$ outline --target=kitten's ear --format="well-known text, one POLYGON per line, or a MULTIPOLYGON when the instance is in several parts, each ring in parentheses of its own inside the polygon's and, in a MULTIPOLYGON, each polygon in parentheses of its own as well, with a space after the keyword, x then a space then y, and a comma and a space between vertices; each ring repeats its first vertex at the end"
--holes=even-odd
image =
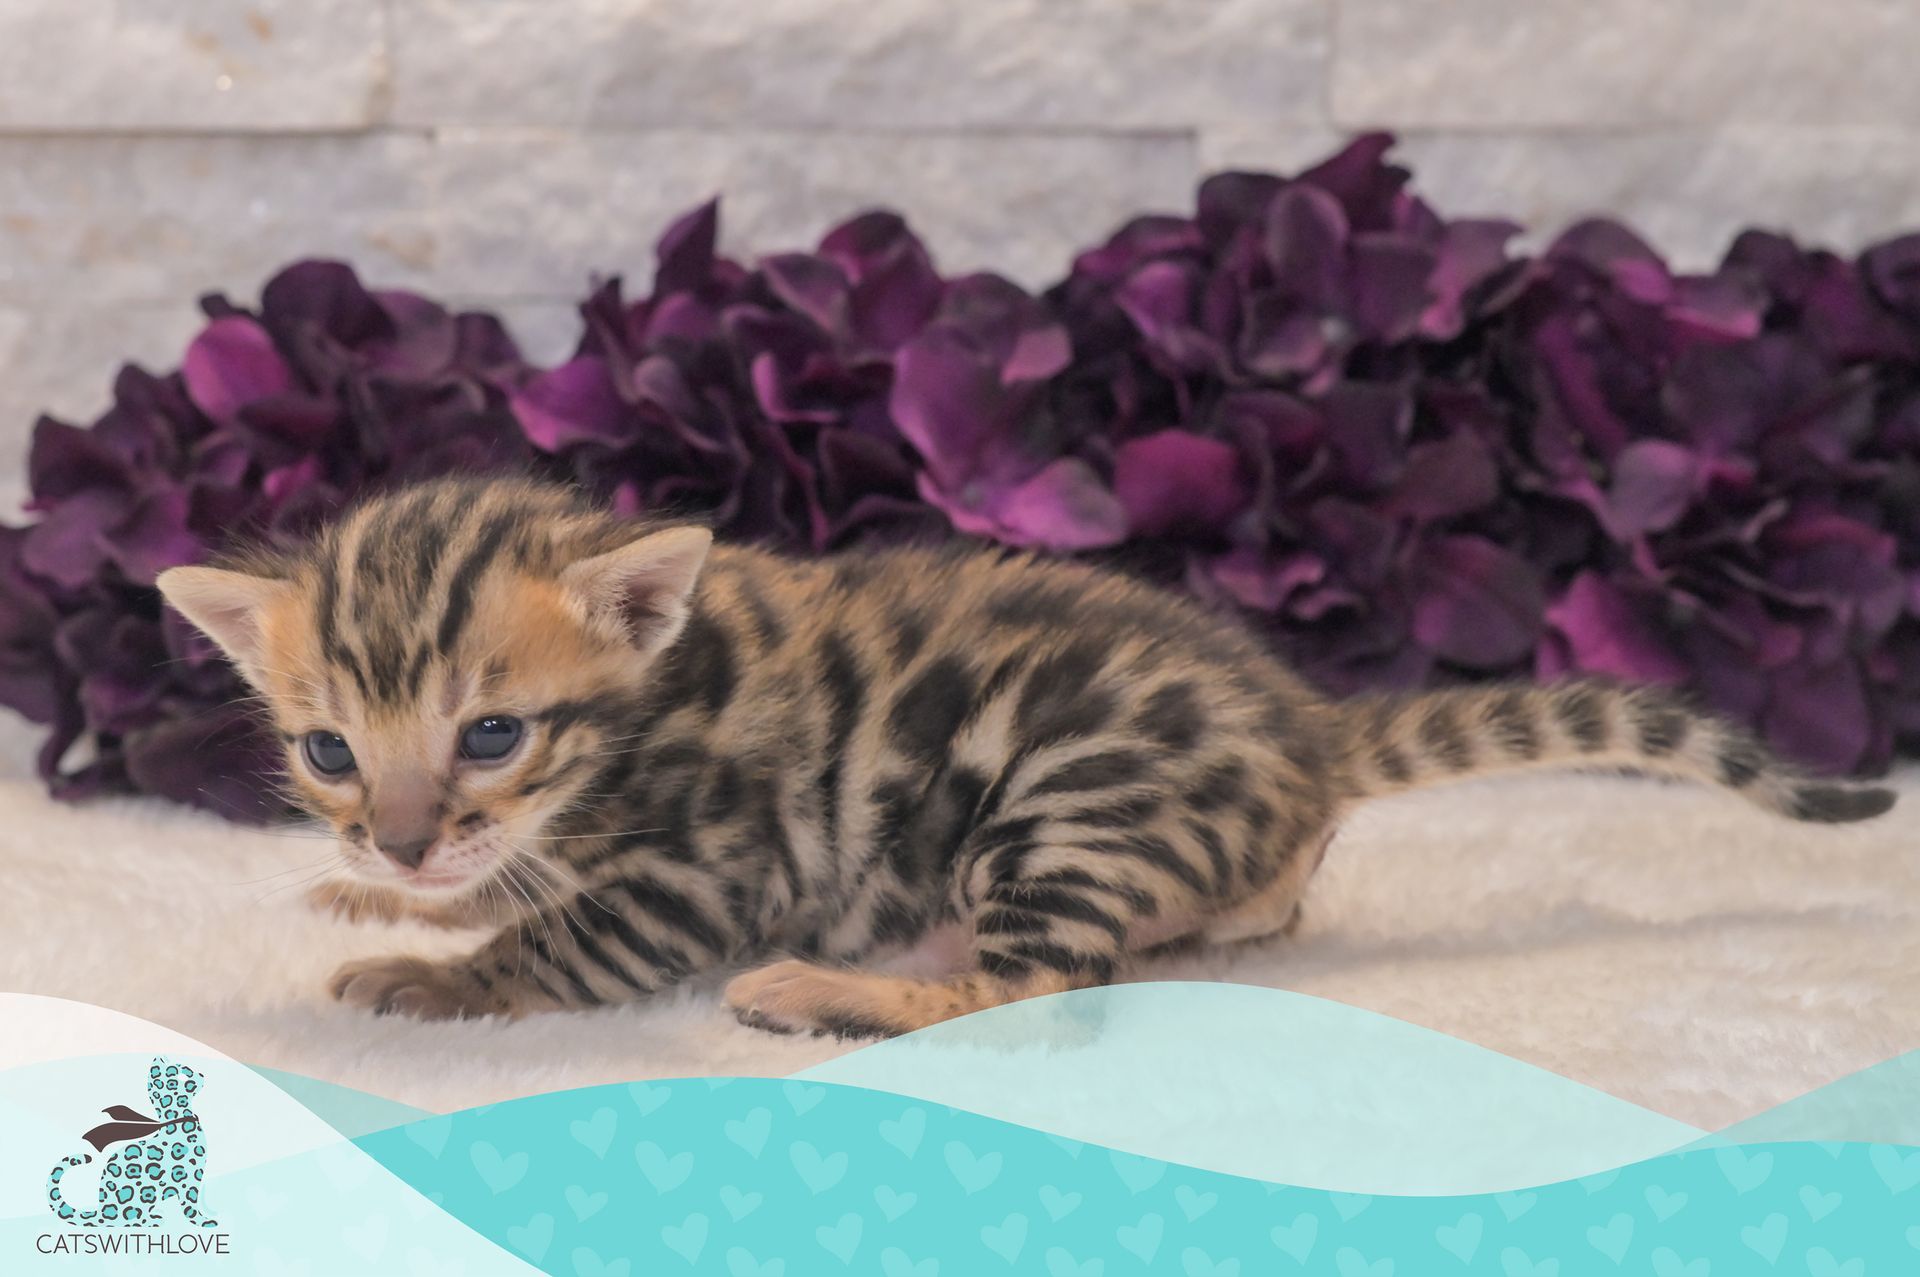
POLYGON ((705 528, 679 527, 653 533, 616 550, 578 562, 562 572, 561 583, 584 603, 590 615, 609 617, 624 627, 635 647, 650 655, 665 649, 677 638, 689 618, 691 594, 712 542, 712 534, 705 528))
POLYGON ((268 606, 284 597, 290 588, 286 582, 230 570, 205 567, 177 567, 162 572, 155 582, 166 601, 218 644, 245 676, 258 686, 260 670, 264 663, 263 614, 268 606))

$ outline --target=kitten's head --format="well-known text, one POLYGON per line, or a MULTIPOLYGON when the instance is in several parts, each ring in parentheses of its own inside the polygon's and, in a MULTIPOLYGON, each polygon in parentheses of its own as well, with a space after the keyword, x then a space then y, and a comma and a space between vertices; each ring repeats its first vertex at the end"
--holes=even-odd
POLYGON ((363 504, 299 551, 256 553, 221 566, 172 569, 157 582, 166 600, 219 644, 261 696, 285 744, 288 774, 303 804, 335 826, 350 872, 361 880, 445 897, 470 892, 516 853, 539 855, 541 831, 556 814, 590 798, 594 779, 620 750, 619 706, 632 704, 656 660, 677 638, 689 617, 691 593, 712 539, 704 528, 646 528, 585 507, 567 491, 518 482, 448 481, 403 490, 363 504))

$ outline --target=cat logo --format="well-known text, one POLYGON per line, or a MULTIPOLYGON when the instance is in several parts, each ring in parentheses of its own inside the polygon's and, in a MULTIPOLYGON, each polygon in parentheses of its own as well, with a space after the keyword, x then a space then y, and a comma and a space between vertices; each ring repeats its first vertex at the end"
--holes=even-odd
POLYGON ((50 1170, 47 1188, 48 1208, 67 1224, 91 1228, 151 1228, 163 1224, 212 1229, 217 1223, 207 1212, 202 1193, 207 1155, 206 1134, 192 1104, 203 1083, 202 1074, 187 1066, 156 1055, 149 1068, 147 1094, 152 1117, 120 1103, 102 1110, 110 1120, 87 1131, 81 1138, 94 1152, 65 1157, 50 1170), (71 1168, 92 1163, 96 1154, 106 1157, 94 1209, 79 1209, 62 1198, 61 1182, 71 1168))

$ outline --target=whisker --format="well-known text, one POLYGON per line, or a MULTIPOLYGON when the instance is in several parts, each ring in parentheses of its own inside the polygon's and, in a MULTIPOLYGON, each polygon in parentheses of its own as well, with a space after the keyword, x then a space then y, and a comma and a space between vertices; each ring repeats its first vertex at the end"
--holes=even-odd
POLYGON ((634 836, 667 831, 665 827, 660 828, 561 835, 510 835, 513 839, 527 841, 563 841, 598 838, 612 838, 634 836))
POLYGON ((315 861, 308 862, 274 873, 250 880, 233 880, 229 885, 240 886, 257 885, 322 866, 331 867, 339 858, 336 853, 315 861))
MULTIPOLYGON (((575 875, 568 871, 566 867, 558 863, 534 858, 532 862, 536 869, 543 870, 552 874, 567 888, 608 914, 615 914, 614 910, 601 900, 575 875)), ((522 857, 527 853, 521 852, 522 857)))

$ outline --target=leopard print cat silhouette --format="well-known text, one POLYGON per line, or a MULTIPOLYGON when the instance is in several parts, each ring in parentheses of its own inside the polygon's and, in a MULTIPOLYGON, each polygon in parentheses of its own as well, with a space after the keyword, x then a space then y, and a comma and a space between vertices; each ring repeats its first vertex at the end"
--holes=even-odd
POLYGON ((201 1194, 206 1158, 204 1129, 190 1106, 203 1081, 195 1069, 156 1056, 149 1068, 148 1096, 154 1116, 150 1119, 121 1105, 103 1111, 116 1120, 89 1131, 85 1139, 108 1158, 98 1189, 98 1209, 82 1211, 63 1200, 60 1185, 68 1169, 93 1162, 90 1154, 66 1157, 51 1169, 48 1181, 48 1207, 63 1221, 81 1226, 152 1226, 171 1202, 185 1221, 203 1228, 215 1227, 216 1221, 202 1211, 201 1194), (108 1145, 130 1141, 108 1153, 108 1145))

